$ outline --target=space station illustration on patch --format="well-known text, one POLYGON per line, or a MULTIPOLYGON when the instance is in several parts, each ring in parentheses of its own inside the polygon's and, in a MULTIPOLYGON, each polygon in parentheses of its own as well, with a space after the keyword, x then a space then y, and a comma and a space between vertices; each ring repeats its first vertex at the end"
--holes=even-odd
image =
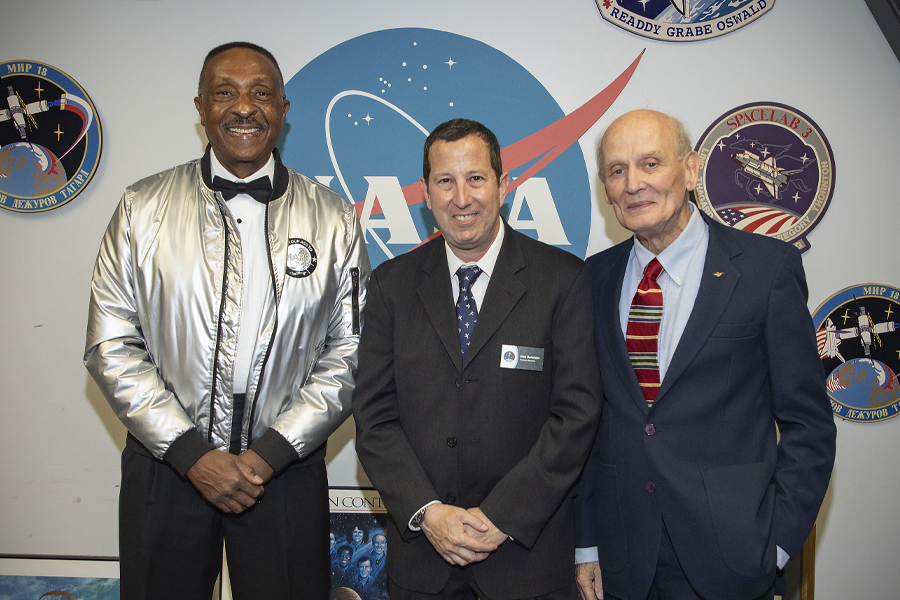
POLYGON ((695 195, 701 209, 715 219, 734 228, 766 235, 792 243, 803 253, 811 247, 807 237, 824 215, 834 194, 835 166, 832 151, 827 139, 815 122, 797 109, 773 102, 759 102, 738 107, 717 118, 699 140, 696 147, 701 159, 700 173, 695 195))
POLYGON ((900 289, 883 284, 869 283, 846 288, 831 296, 817 308, 813 315, 819 354, 822 362, 833 413, 842 419, 867 423, 890 419, 900 414, 900 386, 897 375, 900 370, 900 324, 896 319, 900 311, 900 289))
POLYGON ((43 63, 21 60, 0 63, 1 92, 4 100, 0 100, 0 207, 16 212, 35 213, 58 208, 75 198, 89 183, 98 166, 101 152, 101 129, 98 115, 89 97, 83 88, 64 72, 43 63))

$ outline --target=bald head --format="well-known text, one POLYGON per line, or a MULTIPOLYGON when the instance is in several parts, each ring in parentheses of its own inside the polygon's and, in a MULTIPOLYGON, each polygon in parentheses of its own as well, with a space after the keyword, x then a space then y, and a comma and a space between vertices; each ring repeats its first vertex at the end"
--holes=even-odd
POLYGON ((626 113, 614 120, 601 137, 596 147, 596 157, 600 179, 605 182, 606 176, 607 158, 604 143, 608 137, 615 135, 628 135, 635 131, 655 125, 667 139, 673 142, 678 160, 683 159, 692 149, 690 137, 685 127, 678 119, 657 111, 642 109, 626 113))
POLYGON ((604 134, 599 145, 598 157, 599 175, 604 185, 607 201, 613 208, 619 223, 634 234, 637 239, 654 254, 658 254, 677 238, 690 220, 691 212, 688 204, 689 192, 696 188, 700 159, 698 153, 690 149, 690 141, 680 122, 662 113, 646 110, 629 112, 615 120, 604 134))

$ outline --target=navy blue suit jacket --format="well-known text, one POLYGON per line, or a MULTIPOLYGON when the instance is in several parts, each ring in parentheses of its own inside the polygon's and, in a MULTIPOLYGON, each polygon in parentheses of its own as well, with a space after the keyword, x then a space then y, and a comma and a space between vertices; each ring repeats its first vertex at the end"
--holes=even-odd
POLYGON ((663 520, 691 585, 704 597, 737 599, 757 597, 774 583, 777 545, 796 557, 816 518, 832 472, 836 433, 807 304, 807 287, 799 251, 787 243, 725 227, 705 217, 709 227, 709 243, 698 296, 652 409, 647 409, 627 354, 618 308, 631 239, 588 259, 593 272, 596 345, 603 378, 604 402, 601 426, 583 476, 576 508, 578 547, 598 547, 604 589, 619 598, 645 600, 653 578, 663 520))

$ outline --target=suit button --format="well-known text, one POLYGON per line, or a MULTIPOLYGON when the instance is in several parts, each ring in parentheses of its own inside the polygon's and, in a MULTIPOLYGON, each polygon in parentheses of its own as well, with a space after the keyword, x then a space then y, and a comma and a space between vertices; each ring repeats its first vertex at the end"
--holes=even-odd
POLYGON ((651 436, 655 434, 656 432, 655 425, 653 424, 646 424, 644 430, 646 434, 646 435, 651 436))
POLYGON ((648 481, 645 485, 647 492, 652 494, 655 493, 655 485, 652 481, 648 481))
POLYGON ((454 437, 448 437, 447 440, 447 445, 452 448, 456 447, 457 443, 457 439, 454 437))
POLYGON ((448 493, 445 498, 445 502, 450 505, 452 505, 456 503, 456 496, 452 493, 448 493))
POLYGON ((457 388, 461 388, 462 384, 462 381, 459 379, 458 378, 455 382, 455 384, 457 388))

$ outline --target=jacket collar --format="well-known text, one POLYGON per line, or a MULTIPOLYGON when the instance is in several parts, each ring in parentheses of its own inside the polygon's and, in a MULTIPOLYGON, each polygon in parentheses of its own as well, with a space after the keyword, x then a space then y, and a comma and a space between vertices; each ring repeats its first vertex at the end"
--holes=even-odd
MULTIPOLYGON (((280 154, 275 147, 273 154, 275 161, 275 169, 272 193, 267 201, 270 202, 283 196, 287 190, 289 179, 288 171, 281 161, 280 154)), ((211 145, 208 144, 205 152, 201 160, 201 171, 203 182, 208 188, 212 189, 212 180, 210 162, 211 145)))

